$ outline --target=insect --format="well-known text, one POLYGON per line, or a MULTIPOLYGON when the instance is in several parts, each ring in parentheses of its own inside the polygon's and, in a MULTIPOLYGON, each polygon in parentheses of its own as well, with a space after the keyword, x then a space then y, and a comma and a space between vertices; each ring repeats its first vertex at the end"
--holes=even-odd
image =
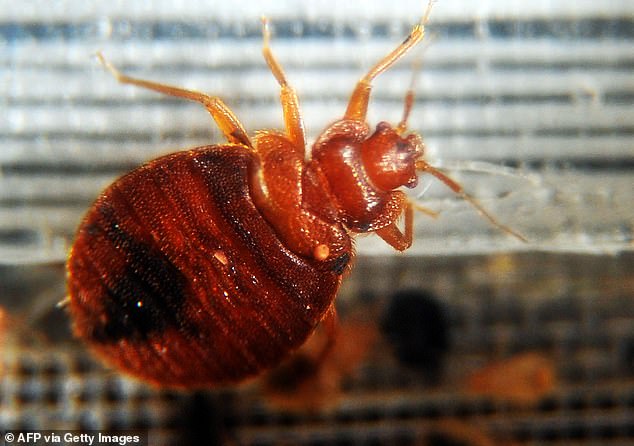
POLYGON ((75 334, 87 342, 99 357, 125 372, 158 385, 172 387, 207 387, 239 382, 272 367, 298 348, 322 321, 334 321, 335 313, 333 302, 343 276, 354 260, 353 236, 372 231, 397 250, 406 250, 412 243, 414 205, 399 188, 416 186, 419 172, 429 172, 476 205, 482 213, 497 224, 459 185, 421 159, 424 149, 422 138, 416 133, 406 134, 406 120, 414 98, 410 91, 403 120, 395 127, 382 121, 372 133, 365 121, 373 80, 423 39, 432 1, 407 38, 357 82, 342 119, 325 128, 308 154, 298 98, 269 47, 270 34, 267 21, 263 19, 263 56, 280 87, 285 131, 263 130, 250 137, 232 111, 218 97, 123 75, 99 53, 98 57, 119 82, 202 103, 209 112, 228 142, 177 152, 148 162, 109 185, 88 211, 79 228, 67 262, 69 303, 75 334), (404 230, 396 224, 404 215, 404 230))

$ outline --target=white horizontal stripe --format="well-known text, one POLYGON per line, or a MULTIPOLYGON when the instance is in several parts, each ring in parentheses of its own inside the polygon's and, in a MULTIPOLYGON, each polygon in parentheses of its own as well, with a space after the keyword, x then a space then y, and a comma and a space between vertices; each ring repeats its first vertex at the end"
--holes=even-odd
MULTIPOLYGON (((69 0, 62 2, 54 2, 43 0, 28 0, 17 3, 11 0, 0 0, 0 20, 27 21, 39 20, 54 21, 84 20, 96 17, 124 17, 138 19, 164 19, 174 17, 193 20, 208 18, 231 22, 258 19, 263 15, 274 17, 338 20, 353 23, 357 20, 410 20, 422 12, 426 4, 426 0, 373 1, 357 0, 348 1, 326 0, 308 2, 301 0, 288 1, 270 0, 242 0, 238 3, 219 0, 176 1, 170 0, 111 0, 107 2, 87 2, 79 0, 69 0)), ((554 16, 571 16, 578 18, 594 15, 634 14, 634 4, 628 1, 564 0, 481 0, 475 1, 453 0, 440 0, 434 5, 433 20, 455 20, 467 17, 514 19, 519 18, 545 18, 550 19, 554 16)))

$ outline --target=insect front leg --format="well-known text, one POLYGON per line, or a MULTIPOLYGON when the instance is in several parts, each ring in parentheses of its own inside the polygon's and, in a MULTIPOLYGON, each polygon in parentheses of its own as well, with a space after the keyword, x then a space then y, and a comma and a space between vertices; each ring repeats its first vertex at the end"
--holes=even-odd
POLYGON ((414 208, 411 202, 403 195, 404 199, 400 203, 400 211, 398 215, 404 215, 404 231, 401 231, 397 224, 397 219, 391 222, 390 224, 375 231, 375 233, 396 250, 403 251, 407 249, 412 245, 413 237, 413 220, 414 208))
POLYGON ((180 88, 152 81, 134 78, 126 75, 122 73, 105 58, 102 53, 95 54, 99 60, 111 73, 120 83, 129 84, 148 89, 168 95, 182 98, 198 102, 204 105, 212 116, 227 140, 231 143, 240 144, 252 148, 254 148, 243 126, 236 116, 231 110, 220 98, 208 95, 195 91, 180 88))

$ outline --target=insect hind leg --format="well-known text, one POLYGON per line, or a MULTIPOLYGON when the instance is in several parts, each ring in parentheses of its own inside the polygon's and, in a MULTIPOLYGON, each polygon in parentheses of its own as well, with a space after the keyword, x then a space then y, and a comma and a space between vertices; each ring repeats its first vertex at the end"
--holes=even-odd
POLYGON ((210 96, 203 93, 156 82, 132 77, 124 74, 108 61, 101 52, 97 52, 96 56, 100 62, 115 78, 120 83, 133 85, 168 95, 198 102, 205 106, 228 141, 232 143, 239 144, 252 148, 253 146, 244 128, 238 119, 228 106, 218 97, 210 96))

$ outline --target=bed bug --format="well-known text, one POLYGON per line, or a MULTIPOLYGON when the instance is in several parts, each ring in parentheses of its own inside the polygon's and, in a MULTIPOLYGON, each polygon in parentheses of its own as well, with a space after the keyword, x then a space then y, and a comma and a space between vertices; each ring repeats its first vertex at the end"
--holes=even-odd
POLYGON ((360 79, 352 93, 345 114, 322 132, 308 154, 298 98, 269 47, 270 34, 267 21, 263 19, 263 56, 279 85, 285 131, 262 130, 250 137, 232 111, 219 97, 126 76, 98 54, 101 61, 118 81, 204 104, 228 142, 181 151, 155 159, 115 181, 100 195, 80 224, 67 264, 69 304, 75 334, 89 344, 96 354, 122 371, 160 386, 189 388, 216 386, 240 382, 274 366, 300 346, 322 321, 335 319, 334 299, 344 275, 354 259, 353 236, 372 231, 400 252, 411 246, 414 205, 399 188, 416 186, 419 170, 433 174, 471 202, 460 186, 422 160, 424 145, 418 133, 406 134, 406 121, 414 94, 408 94, 403 121, 395 127, 382 121, 372 133, 365 121, 373 80, 422 40, 432 3, 407 38, 360 79), (404 215, 404 230, 396 224, 404 215))

